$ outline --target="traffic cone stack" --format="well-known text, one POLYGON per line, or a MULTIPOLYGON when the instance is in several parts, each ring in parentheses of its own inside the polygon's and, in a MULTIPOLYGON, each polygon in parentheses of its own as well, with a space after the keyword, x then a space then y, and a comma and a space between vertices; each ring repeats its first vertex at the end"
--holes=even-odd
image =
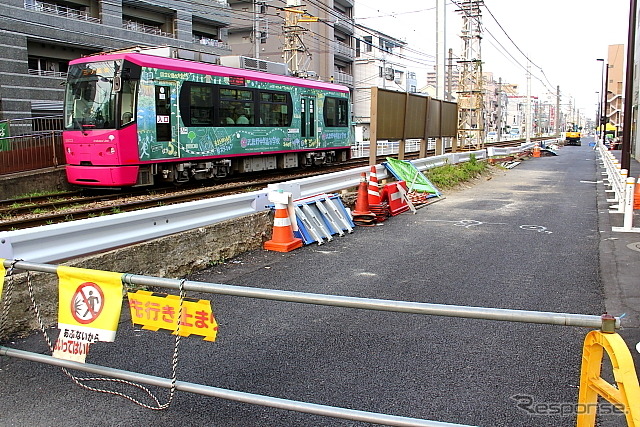
POLYGON ((352 212, 353 222, 355 225, 366 226, 373 226, 377 216, 371 212, 368 199, 368 191, 367 186, 366 173, 361 173, 361 181, 358 188, 358 195, 355 207, 352 212))
POLYGON ((371 166, 368 189, 368 201, 370 210, 376 217, 376 222, 384 222, 390 215, 388 204, 387 202, 382 200, 375 166, 371 166))
POLYGON ((284 252, 288 252, 298 248, 303 245, 302 239, 294 237, 291 221, 286 204, 275 203, 275 215, 272 239, 264 243, 264 249, 273 251, 284 252))
POLYGON ((640 182, 636 182, 634 189, 633 209, 636 210, 640 210, 640 182))
POLYGON ((533 150, 533 157, 537 158, 541 157, 541 153, 539 143, 536 142, 534 145, 533 150))

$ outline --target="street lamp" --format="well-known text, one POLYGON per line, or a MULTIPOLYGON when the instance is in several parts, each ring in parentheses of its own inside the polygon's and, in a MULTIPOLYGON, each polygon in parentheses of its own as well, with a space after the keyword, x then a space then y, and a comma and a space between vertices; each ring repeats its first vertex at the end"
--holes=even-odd
MULTIPOLYGON (((602 63, 601 82, 602 80, 602 100, 599 111, 599 117, 598 121, 600 124, 601 133, 600 136, 603 144, 605 140, 605 118, 604 120, 605 111, 607 88, 604 69, 605 63, 605 59, 597 59, 597 61, 601 61, 602 63)), ((607 65, 607 72, 608 70, 608 63, 607 65)))
MULTIPOLYGON (((600 116, 601 112, 600 111, 601 108, 600 91, 596 91, 596 100, 597 98, 596 107, 596 117, 595 121, 596 125, 596 129, 597 131, 598 123, 601 121, 600 116)), ((599 133, 597 133, 597 134, 599 138, 599 133)))

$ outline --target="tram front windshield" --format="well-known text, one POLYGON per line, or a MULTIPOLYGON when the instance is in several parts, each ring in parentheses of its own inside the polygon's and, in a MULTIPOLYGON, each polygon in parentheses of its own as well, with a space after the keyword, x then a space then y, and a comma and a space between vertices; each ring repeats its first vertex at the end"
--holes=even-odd
POLYGON ((113 80, 120 65, 118 60, 70 65, 68 72, 65 99, 65 128, 70 130, 115 129, 116 107, 115 92, 113 88, 113 80))

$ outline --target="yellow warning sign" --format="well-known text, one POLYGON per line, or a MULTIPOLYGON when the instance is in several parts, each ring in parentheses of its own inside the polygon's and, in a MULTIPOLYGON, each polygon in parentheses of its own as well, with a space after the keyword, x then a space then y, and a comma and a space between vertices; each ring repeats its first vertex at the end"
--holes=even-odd
POLYGON ((123 288, 120 273, 92 270, 62 266, 58 266, 57 271, 59 282, 58 328, 62 330, 66 329, 92 335, 92 339, 87 341, 114 341, 121 310, 123 288))
POLYGON ((5 259, 1 258, 0 259, 0 300, 2 300, 2 294, 3 290, 4 278, 6 273, 5 269, 4 264, 5 259))
MULTIPOLYGON (((155 295, 151 292, 141 290, 134 293, 128 293, 129 305, 133 324, 143 325, 143 329, 156 331, 160 329, 170 330, 174 335, 178 329, 178 316, 180 308, 180 297, 176 295, 155 295)), ((200 335, 207 341, 215 341, 218 329, 218 325, 213 314, 210 301, 204 300, 193 301, 183 300, 179 331, 180 336, 200 335)))

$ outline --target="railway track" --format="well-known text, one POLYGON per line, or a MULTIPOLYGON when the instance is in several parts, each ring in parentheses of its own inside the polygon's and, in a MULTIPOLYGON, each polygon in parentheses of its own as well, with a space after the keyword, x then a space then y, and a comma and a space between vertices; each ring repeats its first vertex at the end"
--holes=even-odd
POLYGON ((303 177, 329 173, 365 165, 366 158, 346 164, 310 170, 304 170, 294 173, 275 173, 265 177, 248 179, 244 177, 203 188, 170 189, 164 188, 151 192, 147 190, 136 192, 116 193, 94 196, 84 196, 80 195, 64 198, 54 195, 52 200, 43 199, 38 202, 22 205, 18 205, 16 201, 3 201, 4 206, 0 206, 0 230, 4 231, 27 228, 136 210, 216 197, 259 189, 269 184, 303 177))
MULTIPOLYGON (((280 172, 262 173, 260 177, 249 177, 245 176, 229 179, 220 184, 216 184, 203 188, 182 188, 130 189, 125 192, 114 192, 98 194, 90 190, 85 190, 48 195, 27 197, 0 201, 0 231, 4 231, 27 228, 142 209, 232 194, 262 188, 268 184, 304 177, 328 173, 368 165, 368 158, 358 158, 337 166, 329 166, 284 173, 280 172)), ((518 141, 505 141, 486 145, 499 147, 512 146, 518 141)), ((405 159, 413 159, 418 157, 417 151, 405 154, 405 159)), ((378 163, 384 161, 388 155, 382 155, 377 158, 378 163)), ((434 156, 434 150, 427 150, 427 156, 434 156)))

